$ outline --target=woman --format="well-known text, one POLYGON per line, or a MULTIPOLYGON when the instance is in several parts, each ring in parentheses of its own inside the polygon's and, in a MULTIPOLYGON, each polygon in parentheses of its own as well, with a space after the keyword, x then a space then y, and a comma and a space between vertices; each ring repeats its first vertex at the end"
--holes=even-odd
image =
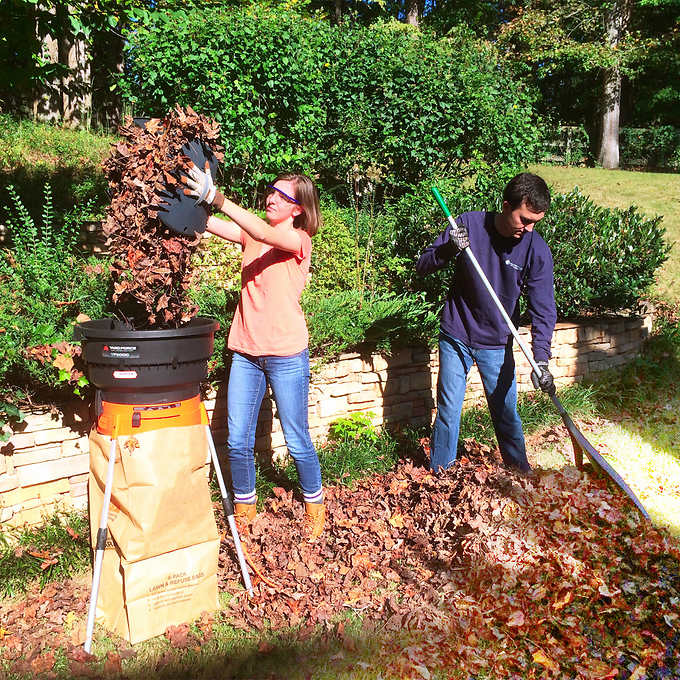
POLYGON ((309 433, 308 420, 309 360, 307 327, 299 301, 309 270, 311 254, 311 237, 317 232, 321 222, 317 189, 309 178, 298 174, 281 174, 269 187, 266 196, 266 221, 224 197, 215 187, 209 168, 204 171, 194 166, 183 182, 190 188, 184 192, 211 205, 232 219, 227 221, 212 216, 208 218, 207 231, 230 241, 241 244, 243 252, 240 299, 228 338, 228 346, 233 354, 228 386, 228 448, 235 502, 235 516, 243 525, 252 522, 256 513, 254 448, 257 419, 268 381, 271 388, 288 450, 295 462, 305 502, 305 530, 311 542, 324 530, 325 514, 319 461, 309 433))

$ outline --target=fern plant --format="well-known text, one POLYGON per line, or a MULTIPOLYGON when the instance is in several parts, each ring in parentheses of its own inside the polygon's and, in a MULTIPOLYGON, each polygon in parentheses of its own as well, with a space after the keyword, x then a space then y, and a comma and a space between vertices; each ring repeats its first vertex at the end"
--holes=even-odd
POLYGON ((108 267, 99 259, 78 254, 80 228, 93 209, 90 201, 78 206, 60 222, 56 222, 50 185, 46 184, 43 191, 40 220, 34 219, 14 187, 8 186, 9 203, 6 207, 10 247, 0 252, 0 369, 0 376, 5 394, 11 389, 27 387, 34 382, 53 388, 65 380, 49 362, 43 366, 30 355, 30 348, 62 342, 70 342, 72 338, 72 324, 78 314, 83 313, 91 317, 101 316, 106 308, 108 293, 108 267))

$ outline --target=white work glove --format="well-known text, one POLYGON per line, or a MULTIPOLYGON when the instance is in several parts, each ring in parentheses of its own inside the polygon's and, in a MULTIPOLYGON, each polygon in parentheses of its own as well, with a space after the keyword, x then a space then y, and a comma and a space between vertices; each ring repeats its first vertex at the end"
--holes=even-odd
POLYGON ((202 202, 212 206, 217 190, 207 161, 205 170, 201 170, 194 163, 189 171, 189 177, 183 177, 182 180, 190 189, 184 193, 196 197, 196 205, 202 202))

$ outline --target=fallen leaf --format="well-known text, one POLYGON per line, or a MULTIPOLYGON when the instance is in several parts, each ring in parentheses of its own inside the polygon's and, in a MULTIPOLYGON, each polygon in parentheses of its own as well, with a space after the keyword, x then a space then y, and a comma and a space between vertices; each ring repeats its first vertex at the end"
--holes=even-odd
POLYGON ((551 672, 556 673, 559 671, 559 667, 556 662, 541 650, 540 649, 532 654, 532 658, 534 662, 544 667, 551 672))
POLYGON ((558 611, 563 608, 572 601, 573 597, 573 591, 565 589, 558 594, 556 601, 552 603, 552 608, 558 611))
POLYGON ((510 616, 507 621, 507 625, 513 627, 519 627, 524 626, 525 622, 525 618, 524 613, 520 610, 515 610, 510 616))
POLYGON ((398 528, 404 528, 404 517, 400 514, 394 514, 389 520, 389 522, 393 527, 398 528))

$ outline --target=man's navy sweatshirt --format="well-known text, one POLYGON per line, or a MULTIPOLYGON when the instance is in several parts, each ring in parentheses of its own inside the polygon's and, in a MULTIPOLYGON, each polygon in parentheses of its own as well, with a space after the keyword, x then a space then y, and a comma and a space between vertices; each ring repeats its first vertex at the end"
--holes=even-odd
MULTIPOLYGON (((462 213, 455 221, 467 227, 471 249, 506 311, 516 326, 519 318, 519 298, 523 291, 526 295, 531 322, 533 355, 536 361, 546 361, 551 357, 550 347, 556 319, 552 255, 544 239, 535 231, 525 231, 519 239, 504 237, 497 232, 494 225, 495 212, 473 212, 462 213)), ((423 251, 416 266, 417 272, 422 275, 446 267, 455 256, 454 272, 440 319, 442 332, 475 348, 494 349, 505 347, 511 339, 511 332, 474 268, 463 254, 454 255, 456 249, 449 241, 450 225, 431 245, 423 251)))

